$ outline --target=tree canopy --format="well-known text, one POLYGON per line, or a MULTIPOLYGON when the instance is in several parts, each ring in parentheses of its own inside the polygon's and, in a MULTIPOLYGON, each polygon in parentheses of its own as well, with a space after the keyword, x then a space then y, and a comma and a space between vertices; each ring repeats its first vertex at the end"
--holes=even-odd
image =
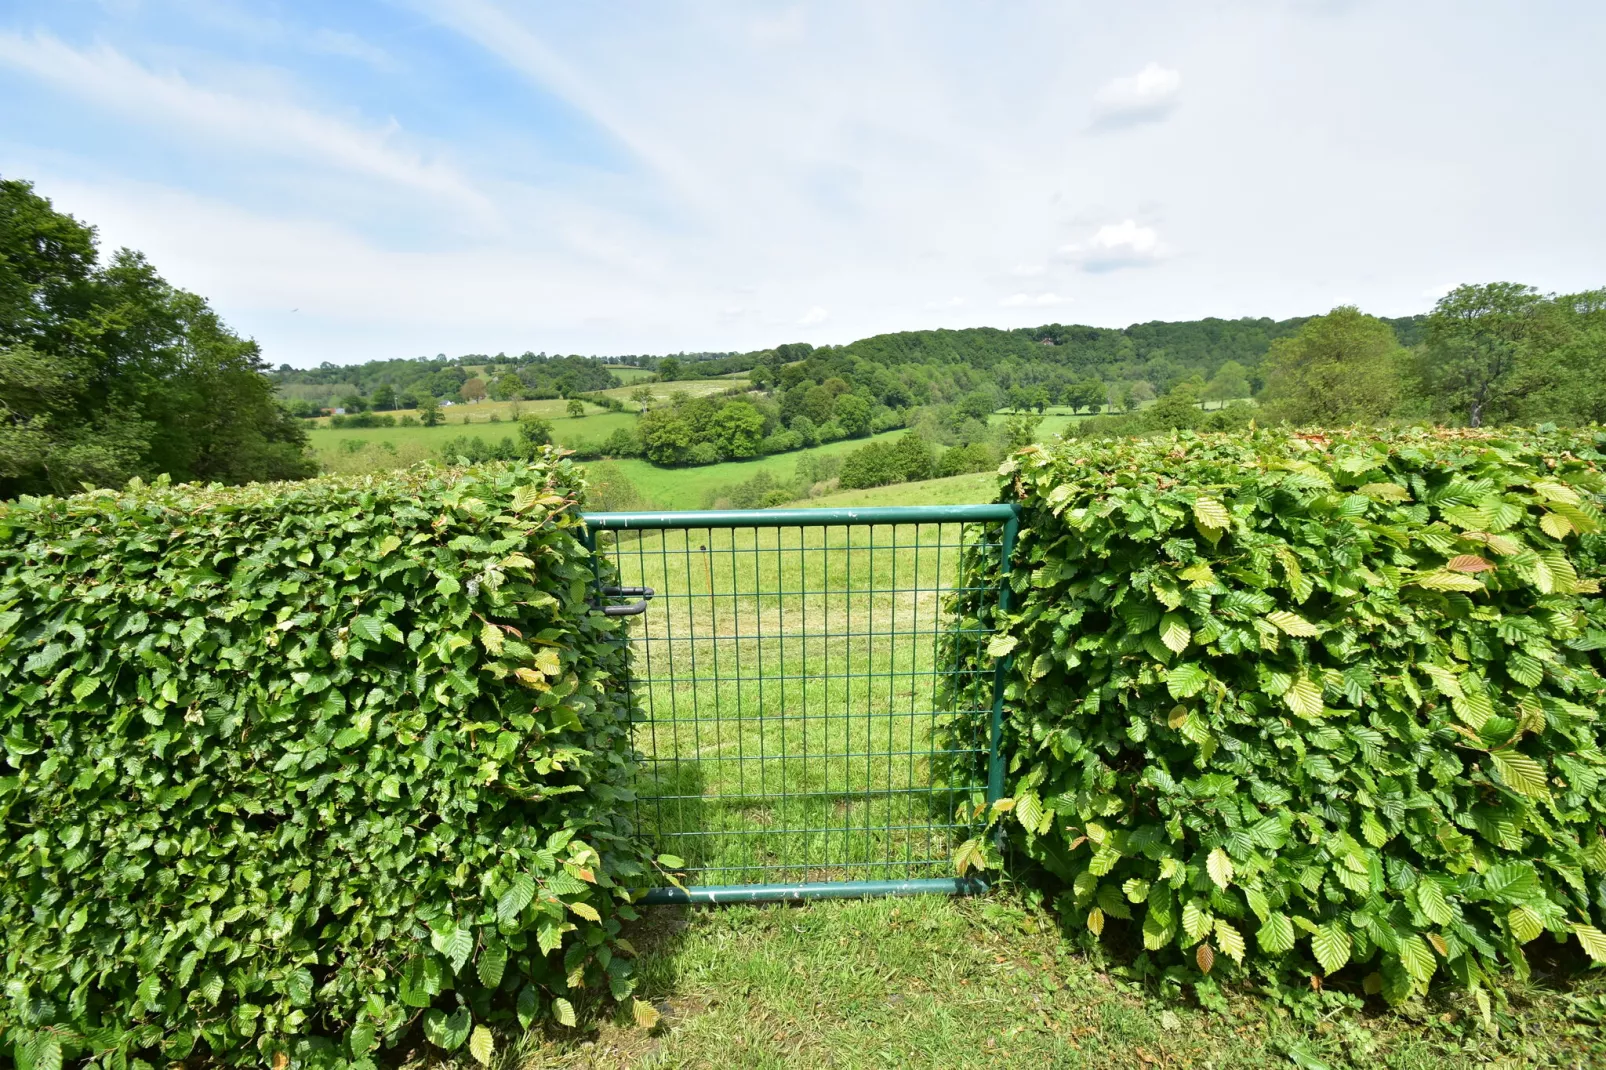
POLYGON ((310 476, 315 469, 302 427, 276 402, 256 343, 233 334, 203 299, 167 284, 141 254, 122 248, 101 262, 94 229, 57 210, 25 181, 0 178, 0 496, 77 490, 82 485, 113 486, 135 477, 231 483, 310 476))

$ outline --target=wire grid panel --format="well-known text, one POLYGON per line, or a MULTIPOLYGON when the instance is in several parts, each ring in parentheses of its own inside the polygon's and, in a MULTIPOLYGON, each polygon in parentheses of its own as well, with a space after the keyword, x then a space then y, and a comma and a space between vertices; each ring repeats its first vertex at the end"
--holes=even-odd
POLYGON ((974 801, 986 791, 994 670, 984 651, 992 630, 960 627, 948 615, 962 547, 1000 539, 999 523, 932 522, 802 527, 671 528, 636 532, 597 531, 596 551, 612 559, 620 586, 651 586, 657 594, 632 625, 635 687, 644 716, 634 731, 639 755, 635 821, 664 851, 684 859, 690 883, 707 886, 952 877, 952 849, 971 833, 974 801))

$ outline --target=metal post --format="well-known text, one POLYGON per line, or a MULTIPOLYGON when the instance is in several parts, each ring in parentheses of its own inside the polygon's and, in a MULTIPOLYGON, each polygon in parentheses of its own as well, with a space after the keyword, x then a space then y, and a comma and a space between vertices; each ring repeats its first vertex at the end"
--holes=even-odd
MULTIPOLYGON (((994 694, 990 730, 988 786, 986 800, 989 806, 1003 797, 1005 773, 1001 743, 1004 694, 1007 676, 1012 663, 1010 654, 995 658, 994 677, 994 694)), ((1005 522, 1002 535, 998 600, 995 618, 995 632, 1000 628, 1009 611, 1011 599, 1010 578, 1013 552, 1019 525, 1019 507, 1014 507, 1005 522)))

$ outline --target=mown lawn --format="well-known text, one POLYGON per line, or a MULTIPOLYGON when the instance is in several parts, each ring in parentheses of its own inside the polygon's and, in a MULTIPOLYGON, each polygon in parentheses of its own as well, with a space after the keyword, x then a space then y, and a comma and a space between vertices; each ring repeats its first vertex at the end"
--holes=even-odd
POLYGON ((1136 981, 1119 961, 1071 945, 1047 915, 1008 893, 972 899, 931 897, 712 908, 650 908, 631 936, 638 950, 643 994, 664 1017, 651 1032, 595 1007, 573 1030, 555 1026, 500 1040, 497 1070, 533 1070, 544 1067, 765 1068, 979 1067, 1298 1068, 1584 1067, 1606 1065, 1606 985, 1600 972, 1576 979, 1513 985, 1509 1012, 1496 1012, 1498 1035, 1485 1031, 1471 1002, 1454 994, 1396 1011, 1331 993, 1289 1007, 1245 989, 1230 991, 1221 1009, 1202 1009, 1194 999, 1136 981))

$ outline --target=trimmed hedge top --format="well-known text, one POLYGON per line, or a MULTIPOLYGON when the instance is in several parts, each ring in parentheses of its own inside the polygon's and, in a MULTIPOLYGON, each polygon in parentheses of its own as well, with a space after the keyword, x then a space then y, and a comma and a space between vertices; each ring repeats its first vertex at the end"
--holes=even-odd
MULTIPOLYGON (((1068 885, 1059 907, 1095 935, 1121 926, 1161 964, 1197 979, 1227 958, 1277 976, 1357 965, 1356 983, 1395 1002, 1422 991, 1442 968, 1478 992, 1502 964, 1525 970, 1524 946, 1546 932, 1606 961, 1606 797, 1601 710, 1606 690, 1606 608, 1598 594, 1603 568, 1601 438, 1519 432, 1255 433, 1027 448, 1003 465, 1002 496, 1025 510, 1012 583, 1016 604, 991 652, 1013 656, 1007 728, 1012 798, 1002 803, 1032 856, 1068 885)), ((986 586, 998 562, 975 558, 971 586, 986 586)))
POLYGON ((620 623, 590 611, 593 561, 579 540, 580 472, 552 450, 532 464, 230 488, 156 485, 0 506, 0 960, 6 980, 0 1027, 20 1065, 52 1069, 64 1057, 93 1057, 120 1068, 141 1051, 172 1060, 203 1053, 252 1064, 284 1050, 300 1061, 361 1061, 419 1019, 430 1042, 490 1058, 490 1022, 548 1016, 572 1023, 571 991, 584 986, 628 998, 633 982, 618 919, 633 917, 621 880, 644 884, 648 865, 619 812, 630 792, 628 653, 620 623))

